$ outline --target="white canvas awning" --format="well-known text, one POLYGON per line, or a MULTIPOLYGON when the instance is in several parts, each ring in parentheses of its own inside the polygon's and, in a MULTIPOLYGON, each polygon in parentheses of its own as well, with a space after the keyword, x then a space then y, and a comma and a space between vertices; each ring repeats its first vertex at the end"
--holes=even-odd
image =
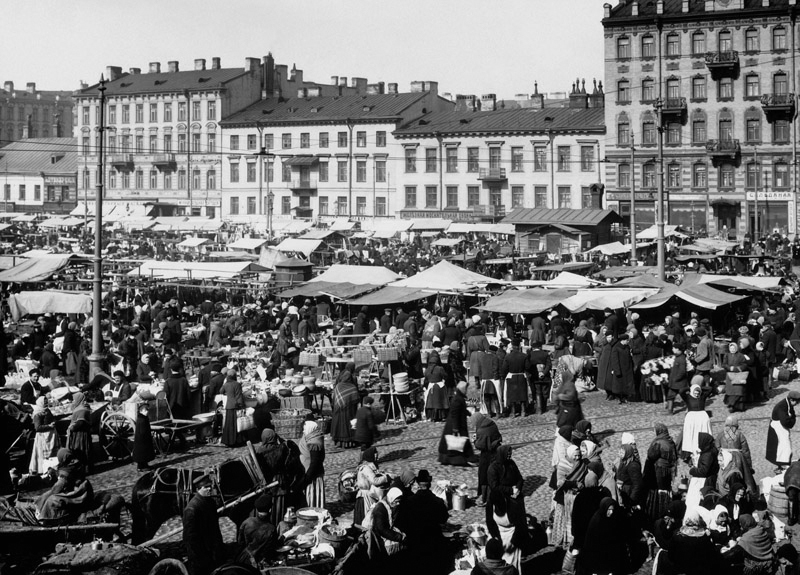
POLYGON ((243 275, 269 271, 268 269, 254 262, 173 262, 148 260, 138 267, 128 272, 128 276, 133 277, 140 276, 157 279, 179 279, 192 280, 215 279, 231 279, 243 275))
POLYGON ((291 238, 286 238, 278 245, 276 249, 282 252, 298 252, 304 254, 307 258, 323 244, 322 240, 291 238))
POLYGON ((267 243, 267 240, 263 238, 242 238, 226 245, 230 249, 235 249, 256 250, 260 248, 267 243))
POLYGON ((177 244, 177 247, 186 248, 196 248, 201 246, 211 241, 206 238, 200 238, 190 237, 177 244))

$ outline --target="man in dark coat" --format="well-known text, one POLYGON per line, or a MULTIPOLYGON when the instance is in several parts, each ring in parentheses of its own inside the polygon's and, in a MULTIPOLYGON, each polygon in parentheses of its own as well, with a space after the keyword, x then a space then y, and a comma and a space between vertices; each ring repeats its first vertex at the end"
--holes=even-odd
POLYGON ((405 322, 409 319, 409 314, 405 312, 402 307, 398 307, 396 311, 397 311, 395 319, 394 326, 398 329, 404 329, 405 322))
POLYGON ((408 516, 406 544, 411 557, 425 558, 425 563, 432 573, 447 572, 445 566, 448 561, 447 552, 447 544, 442 532, 442 525, 447 523, 449 516, 445 502, 430 491, 432 477, 427 470, 421 469, 416 478, 418 489, 409 499, 406 503, 408 516))
POLYGON ((629 338, 628 334, 624 333, 618 337, 617 343, 612 347, 610 361, 612 394, 617 398, 621 404, 627 403, 627 397, 632 395, 634 382, 633 363, 629 348, 629 338))
POLYGON ((210 573, 222 562, 224 549, 217 510, 217 504, 212 496, 212 481, 209 475, 205 474, 195 481, 196 494, 189 502, 183 514, 183 542, 188 558, 189 571, 191 575, 206 575, 210 573))
POLYGON ((172 364, 170 368, 172 374, 165 381, 164 386, 164 390, 172 415, 173 419, 190 419, 192 415, 190 401, 190 390, 188 382, 185 376, 181 375, 179 366, 172 364))
POLYGON ((604 322, 606 329, 606 334, 610 334, 616 336, 618 335, 618 318, 614 311, 609 308, 605 308, 604 313, 605 317, 604 322))
POLYGON ((385 308, 384 315, 380 317, 379 323, 380 329, 380 333, 389 333, 390 329, 393 325, 391 314, 392 314, 392 308, 385 308))
POLYGON ((353 440, 360 445, 362 451, 368 449, 379 436, 379 430, 375 418, 372 405, 375 400, 370 396, 363 398, 363 404, 356 410, 356 426, 353 440))
POLYGON ((550 354, 542 349, 542 342, 533 341, 528 356, 528 363, 531 389, 532 395, 531 412, 535 412, 537 403, 540 414, 544 414, 547 410, 547 401, 550 389, 552 385, 551 372, 552 365, 550 354))
POLYGON ((521 343, 518 338, 512 341, 511 350, 502 361, 500 376, 505 385, 504 404, 508 413, 513 417, 524 415, 524 410, 527 403, 527 375, 530 371, 528 356, 520 350, 521 343))
POLYGON ((532 345, 536 343, 544 344, 546 336, 546 324, 545 319, 540 315, 536 315, 531 321, 529 340, 529 344, 532 345))

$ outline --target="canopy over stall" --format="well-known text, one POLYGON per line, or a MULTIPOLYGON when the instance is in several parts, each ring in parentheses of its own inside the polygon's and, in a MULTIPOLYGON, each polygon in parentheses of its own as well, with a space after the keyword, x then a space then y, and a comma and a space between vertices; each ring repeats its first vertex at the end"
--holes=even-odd
POLYGON ((306 257, 308 257, 322 245, 322 240, 316 239, 285 238, 276 248, 276 249, 282 252, 296 252, 301 253, 306 257))
POLYGON ((349 305, 358 306, 371 306, 397 304, 420 300, 429 297, 433 295, 430 291, 413 288, 387 286, 376 291, 353 300, 349 300, 345 302, 349 305))
POLYGON ((79 292, 52 290, 46 291, 23 291, 9 296, 8 303, 12 317, 16 322, 22 317, 29 314, 58 313, 92 313, 92 294, 85 292, 79 292))
POLYGON ((605 255, 613 255, 626 253, 630 253, 630 246, 624 245, 618 241, 596 246, 583 253, 596 253, 598 252, 605 255))
POLYGON ((381 286, 369 284, 354 284, 346 282, 326 282, 309 282, 301 286, 292 287, 280 293, 280 297, 317 297, 325 295, 338 299, 345 299, 355 297, 359 295, 379 288, 381 286))
POLYGON ((733 280, 740 284, 745 284, 758 289, 773 290, 778 290, 785 281, 784 278, 776 276, 747 276, 735 275, 737 276, 725 275, 701 274, 698 280, 698 284, 718 284, 723 285, 728 280, 733 280))
POLYGON ((512 282, 512 285, 525 286, 533 286, 555 288, 573 288, 588 287, 594 285, 602 285, 602 282, 567 271, 563 271, 554 278, 549 280, 525 280, 517 282, 512 282))
POLYGON ((489 299, 476 309, 492 312, 514 314, 537 314, 553 308, 567 298, 575 294, 576 290, 569 290, 561 289, 549 290, 541 288, 533 288, 524 290, 508 290, 489 299))
POLYGON ((426 289, 432 291, 465 291, 476 288, 478 284, 496 283, 495 279, 473 272, 452 264, 447 261, 441 261, 435 265, 410 277, 394 282, 391 286, 426 289))
POLYGON ((446 230, 447 234, 485 233, 491 233, 507 235, 515 235, 515 230, 513 224, 503 223, 491 224, 493 223, 477 223, 453 222, 446 230))
POLYGON ((209 242, 208 238, 201 238, 192 237, 188 238, 175 245, 176 247, 183 248, 197 248, 209 242))
POLYGON ((10 269, 0 272, 0 281, 5 282, 12 282, 25 283, 47 281, 56 273, 79 259, 77 256, 68 254, 45 254, 47 255, 34 259, 28 259, 10 269))
POLYGON ((267 240, 262 238, 242 238, 231 243, 227 244, 227 248, 235 250, 257 250, 267 243, 267 240))
POLYGON ((161 279, 186 279, 190 280, 209 279, 231 279, 244 275, 269 271, 267 267, 251 262, 178 262, 156 261, 149 260, 126 274, 131 277, 142 276, 161 279))
POLYGON ((329 267, 326 271, 312 279, 309 283, 319 282, 360 284, 385 285, 400 279, 400 276, 387 268, 380 266, 360 266, 336 264, 329 267))
MULTIPOLYGON (((655 240, 658 236, 658 232, 656 224, 636 233, 637 240, 655 240)), ((680 231, 680 227, 676 225, 664 225, 664 238, 671 237, 687 238, 688 236, 680 231)))
POLYGON ((465 240, 458 238, 441 238, 434 241, 431 245, 437 247, 448 247, 452 248, 463 242, 465 240))
POLYGON ((658 293, 659 289, 637 288, 623 289, 604 288, 600 289, 590 289, 580 290, 574 295, 560 302, 565 307, 573 314, 587 309, 602 310, 606 308, 615 309, 626 308, 658 293))

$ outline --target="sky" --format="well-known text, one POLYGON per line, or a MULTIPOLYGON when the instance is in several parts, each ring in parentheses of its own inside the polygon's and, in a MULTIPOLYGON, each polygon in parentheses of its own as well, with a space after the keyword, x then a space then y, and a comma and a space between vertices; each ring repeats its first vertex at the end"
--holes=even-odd
POLYGON ((277 64, 298 65, 307 80, 329 84, 331 76, 364 77, 370 82, 397 82, 401 91, 407 91, 412 80, 438 81, 440 93, 497 94, 500 99, 533 92, 537 80, 540 92, 567 92, 576 78, 603 79, 603 5, 607 0, 138 0, 26 0, 3 12, 0 28, 0 81, 13 81, 18 89, 33 81, 42 90, 75 90, 82 80, 94 84, 109 65, 147 70, 149 62, 179 61, 181 70, 193 69, 193 59, 220 57, 223 68, 244 67, 245 57, 262 57, 271 51, 277 64))

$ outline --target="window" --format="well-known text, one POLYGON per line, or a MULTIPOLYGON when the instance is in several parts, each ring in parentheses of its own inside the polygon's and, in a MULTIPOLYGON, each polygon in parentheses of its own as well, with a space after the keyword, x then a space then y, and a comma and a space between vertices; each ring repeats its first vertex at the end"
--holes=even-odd
POLYGON ((745 167, 745 182, 746 188, 752 189, 758 187, 758 170, 759 168, 757 162, 748 162, 745 167))
POLYGON ((137 135, 135 138, 135 152, 138 154, 142 154, 144 150, 144 136, 142 135, 137 135))
POLYGON ((386 159, 375 159, 375 182, 386 182, 386 159))
POLYGON ((501 147, 490 147, 489 150, 489 166, 490 170, 499 170, 501 163, 501 147))
POLYGON ((172 120, 172 104, 170 103, 164 103, 164 122, 171 122, 172 120))
POLYGON ((733 139, 733 122, 729 112, 725 112, 720 113, 718 126, 719 130, 719 139, 729 141, 733 139))
POLYGON ((748 28, 745 32, 745 51, 751 52, 755 52, 759 51, 759 34, 757 29, 753 28, 748 28))
MULTIPOLYGON (((109 124, 116 124, 117 120, 117 112, 116 105, 109 105, 108 107, 109 119, 109 124)), ((45 114, 48 115, 49 117, 49 114, 45 114)))
POLYGON ((157 153, 157 135, 152 133, 149 137, 149 154, 153 154, 157 153))
POLYGON ((375 200, 375 216, 387 216, 387 199, 384 197, 376 197, 375 200))
POLYGON ((207 153, 216 153, 216 133, 209 133, 207 136, 207 153))
POLYGON ((511 186, 511 207, 513 208, 524 207, 524 186, 511 186))
POLYGON ((193 101, 192 104, 192 119, 197 121, 201 120, 201 102, 199 101, 193 101))
POLYGON ((699 31, 692 34, 692 54, 696 56, 703 55, 706 51, 706 42, 705 33, 699 31))
POLYGON ((681 188, 681 171, 680 164, 673 162, 668 165, 667 174, 667 187, 672 188, 681 188))
POLYGON ((620 103, 627 103, 631 101, 630 81, 626 80, 619 80, 617 86, 617 101, 620 103))
POLYGON ((356 215, 362 216, 366 215, 367 207, 367 198, 359 195, 356 199, 356 215))
POLYGON ((542 172, 547 171, 547 165, 546 146, 534 146, 534 171, 538 172, 542 172))
POLYGON ((453 208, 458 208, 458 186, 448 185, 446 188, 446 207, 453 208))
POLYGON ((207 189, 212 190, 216 189, 216 170, 208 170, 206 179, 207 189))
POLYGON ((669 33, 666 38, 666 56, 671 57, 680 56, 680 38, 679 34, 675 33, 669 33))
POLYGON ((562 172, 566 172, 571 170, 570 161, 570 146, 558 146, 557 150, 558 162, 558 171, 562 172))
POLYGON ((756 73, 752 73, 745 76, 745 96, 749 98, 756 98, 760 96, 760 88, 759 77, 756 73))
POLYGON ((246 181, 250 183, 257 181, 256 170, 256 161, 248 161, 246 165, 247 165, 246 172, 246 181))
POLYGON ((696 117, 692 122, 692 142, 695 144, 700 144, 705 143, 707 138, 706 131, 706 121, 704 117, 696 117))
POLYGON ((163 143, 163 152, 166 153, 171 153, 172 151, 172 138, 171 134, 167 134, 164 136, 163 143))
POLYGON ((129 135, 123 135, 121 140, 122 148, 123 152, 128 153, 132 152, 131 151, 131 140, 129 135))
POLYGON ((150 189, 157 189, 158 185, 157 182, 158 176, 158 172, 155 170, 151 170, 149 174, 149 185, 150 189))
POLYGON ((322 148, 328 148, 329 146, 329 133, 327 132, 320 132, 319 137, 319 147, 322 148))
POLYGON ((746 141, 749 143, 757 143, 761 141, 761 123, 759 118, 751 117, 746 119, 746 141))
POLYGON ((495 206, 502 206, 502 194, 500 186, 491 186, 489 189, 489 199, 490 205, 495 206))
POLYGON ((643 121, 642 126, 642 145, 655 145, 657 142, 656 129, 656 125, 655 121, 652 116, 648 115, 643 121))
POLYGON ((783 162, 778 162, 774 164, 773 170, 774 172, 773 180, 775 188, 789 188, 789 167, 787 163, 783 162))
POLYGON ((164 170, 164 189, 172 189, 172 181, 173 183, 172 175, 172 171, 168 170, 164 170))
POLYGON ((653 36, 648 34, 642 37, 641 41, 642 55, 641 53, 642 58, 646 59, 651 58, 655 58, 656 54, 654 38, 653 36))
POLYGON ((346 148, 348 145, 348 136, 347 132, 338 132, 338 147, 342 148, 346 148))
POLYGON ((534 202, 536 208, 547 208, 547 197, 548 193, 547 186, 534 186, 534 202))
POLYGON ((82 113, 83 119, 83 124, 86 124, 85 125, 90 123, 90 107, 88 106, 84 106, 83 109, 83 115, 82 113))
POLYGON ((666 82, 666 96, 671 99, 680 98, 681 96, 680 80, 677 78, 669 78, 666 82))
POLYGON ((135 173, 135 188, 137 189, 141 189, 145 186, 144 185, 143 171, 139 170, 138 169, 135 173))
MULTIPOLYGON (((274 182, 274 164, 270 158, 264 158, 264 164, 263 175, 264 181, 270 182, 274 182)), ((326 179, 323 181, 327 181, 327 161, 324 165, 326 179)), ((320 170, 322 169, 322 164, 320 164, 320 170)), ((321 170, 320 175, 322 174, 321 170)))
POLYGON ((772 124, 773 128, 773 143, 780 144, 789 143, 790 137, 790 122, 787 120, 777 120, 772 124))
POLYGON ((618 145, 622 146, 626 146, 630 144, 630 125, 628 119, 626 115, 622 115, 619 119, 617 125, 617 141, 618 145))
POLYGON ((329 204, 327 196, 319 196, 319 215, 329 215, 329 204))
POLYGON ((367 141, 366 132, 364 131, 358 131, 356 134, 357 143, 356 144, 357 147, 366 147, 367 141))
POLYGON ((41 186, 39 185, 35 185, 34 188, 34 201, 41 201, 41 186))
POLYGON ((706 80, 705 76, 697 76, 692 78, 692 93, 691 98, 694 100, 707 100, 707 95, 706 80))
POLYGON ((319 163, 318 168, 319 182, 328 182, 329 178, 329 165, 328 161, 324 161, 319 163))
POLYGON ((187 102, 178 102, 178 121, 183 122, 187 121, 187 102))
POLYGON ((733 82, 732 78, 721 78, 718 82, 718 100, 722 100, 733 99, 733 82))
POLYGON ((652 78, 647 78, 642 81, 642 100, 646 102, 654 101, 656 99, 655 86, 655 82, 652 78))
POLYGON ((346 196, 339 196, 337 200, 337 215, 348 215, 348 202, 346 196))
POLYGON ((135 122, 138 123, 143 123, 143 104, 136 104, 135 107, 135 122))
POLYGON ((692 186, 696 188, 707 188, 707 168, 706 164, 702 163, 697 163, 693 165, 692 174, 692 186))
POLYGON ((348 182, 348 164, 346 160, 337 160, 337 182, 348 182))
POLYGON ((416 186, 405 186, 405 208, 417 208, 416 186))
POLYGON ((21 201, 25 201, 26 199, 26 185, 22 184, 19 185, 19 189, 18 191, 19 195, 18 199, 21 201))
POLYGON ((201 181, 201 173, 199 169, 196 169, 192 170, 192 185, 193 189, 200 189, 201 181))
POLYGON ((467 186, 467 201, 468 207, 478 206, 480 202, 480 190, 479 186, 467 186))
POLYGON ((122 123, 126 124, 130 123, 130 108, 128 104, 124 104, 121 106, 122 112, 122 123))
POLYGON ((233 183, 239 183, 239 164, 238 160, 230 162, 230 181, 233 183))
POLYGON ((309 148, 310 146, 310 133, 301 133, 300 136, 300 147, 303 148, 309 148))
POLYGON ((405 173, 416 173, 416 148, 405 148, 405 173))
POLYGON ((580 147, 581 151, 581 171, 585 172, 589 172, 593 171, 594 167, 594 146, 588 145, 584 145, 580 147))
POLYGON ((282 163, 281 166, 282 171, 281 176, 281 182, 291 182, 291 166, 285 163, 282 163))
POLYGON ((776 26, 772 32, 772 50, 787 50, 787 36, 786 29, 782 26, 776 26))
POLYGON ((732 33, 727 30, 723 30, 719 32, 718 41, 718 50, 721 52, 728 52, 733 50, 733 42, 732 33))
MULTIPOLYGON (((186 171, 182 169, 178 171, 178 179, 177 183, 180 190, 186 188, 187 181, 186 180, 186 171)), ((125 179, 123 177, 123 187, 129 187, 125 183, 125 179)))
POLYGON ((624 188, 629 188, 631 184, 631 169, 630 164, 624 163, 618 165, 618 186, 624 188))
POLYGON ((201 150, 201 133, 192 133, 192 152, 199 153, 201 150))
POLYGON ((622 36, 617 39, 617 59, 631 59, 630 38, 626 36, 622 36))
POLYGON ((425 153, 425 163, 426 173, 437 172, 437 152, 436 148, 426 148, 425 153))
POLYGON ((252 215, 256 213, 256 197, 254 196, 248 196, 247 199, 247 213, 248 215, 252 215))
POLYGON ((445 149, 446 159, 446 171, 451 173, 458 172, 458 149, 455 147, 449 147, 445 149))
POLYGON ((158 122, 158 105, 155 103, 151 103, 149 106, 149 122, 154 123, 158 122))
POLYGON ((523 172, 523 147, 511 147, 511 171, 516 172, 523 172))
POLYGON ((283 134, 282 135, 282 149, 291 149, 292 145, 292 138, 290 133, 285 133, 283 134))
POLYGON ((681 126, 680 122, 669 122, 666 127, 666 145, 681 145, 681 126))
POLYGON ((248 134, 247 137, 247 149, 252 150, 256 149, 257 145, 257 135, 255 134, 248 134))
POLYGON ((90 147, 91 145, 89 136, 83 136, 82 139, 82 154, 85 155, 89 155, 90 153, 90 147))
POLYGON ((367 182, 367 164, 366 160, 356 160, 356 182, 367 182))
POLYGON ((108 146, 107 151, 112 153, 116 151, 116 136, 112 134, 109 134, 108 139, 108 146))
POLYGON ((734 166, 729 163, 723 163, 719 168, 719 188, 733 188, 734 182, 734 166))
POLYGON ((122 172, 121 184, 123 189, 129 189, 130 187, 130 172, 124 171, 126 172, 122 172))
POLYGON ((229 146, 231 150, 238 150, 239 148, 239 136, 237 135, 231 135, 230 138, 230 146, 229 146))
POLYGON ((438 190, 437 186, 425 186, 425 208, 438 208, 438 190))
POLYGON ((239 213, 239 198, 237 197, 231 197, 230 200, 230 214, 233 215, 238 215, 239 213))
POLYGON ((11 200, 11 185, 9 184, 5 184, 4 187, 4 200, 11 200))
MULTIPOLYGON (((109 170, 109 186, 112 190, 113 189, 117 187, 117 171, 112 169, 113 170, 109 170)), ((166 175, 165 177, 165 189, 166 187, 166 175)))
POLYGON ((479 172, 479 148, 475 147, 467 148, 467 172, 479 172))
POLYGON ((656 167, 654 162, 648 162, 642 165, 642 188, 656 188, 656 167))
POLYGON ((376 147, 386 147, 386 131, 377 131, 376 134, 376 147))
POLYGON ((779 72, 774 75, 773 80, 773 91, 775 94, 784 95, 788 94, 788 78, 786 73, 779 72))
POLYGON ((558 204, 559 208, 571 208, 571 188, 568 186, 559 186, 557 192, 558 190, 558 204))

